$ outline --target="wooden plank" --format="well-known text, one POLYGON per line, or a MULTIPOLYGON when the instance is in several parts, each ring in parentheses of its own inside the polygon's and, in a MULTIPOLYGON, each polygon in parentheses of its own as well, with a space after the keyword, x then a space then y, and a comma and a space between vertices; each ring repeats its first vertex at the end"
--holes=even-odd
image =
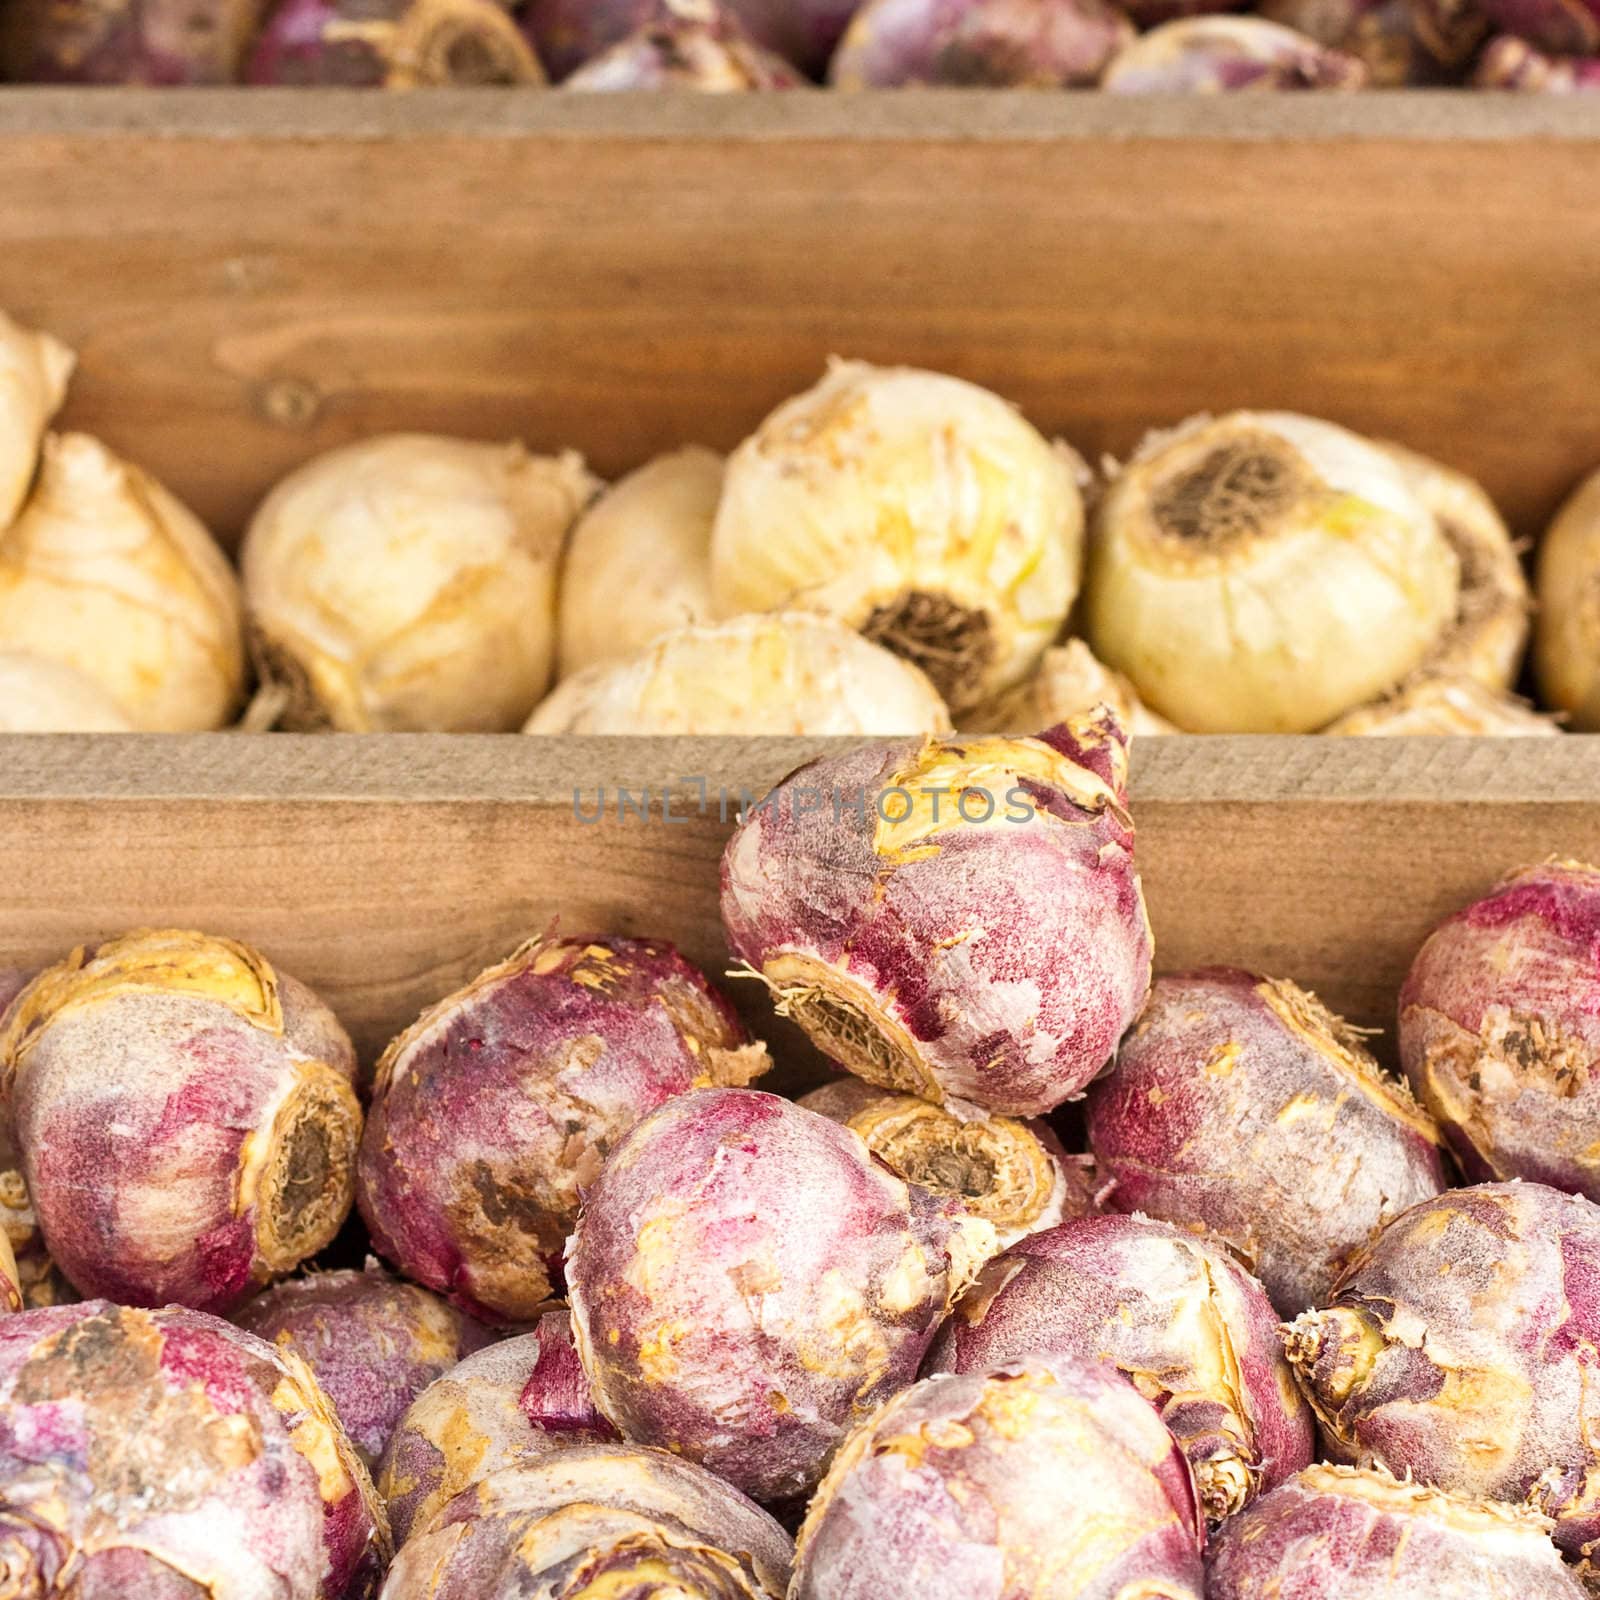
POLYGON ((1089 453, 1127 450, 1145 428, 1200 409, 1282 404, 1393 436, 1477 472, 1528 533, 1599 454, 1600 113, 1586 105, 1494 96, 1241 97, 1221 104, 1016 95, 789 96, 720 102, 547 95, 368 95, 13 91, 0 95, 0 303, 72 340, 84 357, 66 421, 103 435, 161 475, 230 538, 272 480, 313 453, 378 429, 416 427, 580 448, 607 474, 690 437, 727 447, 835 352, 942 367, 996 387, 1089 453))
MULTIPOLYGON (((208 738, 0 739, 0 965, 40 963, 74 943, 150 922, 190 925, 249 938, 326 995, 370 1055, 425 1005, 556 917, 564 929, 664 935, 715 973, 726 965, 717 912, 717 860, 730 825, 718 815, 717 789, 757 793, 821 745, 818 741, 596 740, 442 737, 208 738), (648 816, 617 817, 618 792, 654 793, 648 816), (601 789, 609 797, 605 821, 587 825, 574 814, 574 790, 589 811, 601 789), (694 778, 705 777, 712 801, 703 815, 695 810, 694 778), (662 789, 688 821, 663 820, 662 789)), ((1296 978, 1363 1025, 1388 1026, 1399 980, 1429 926, 1513 867, 1557 853, 1600 861, 1600 739, 1551 741, 1169 739, 1144 741, 1136 751, 1133 806, 1161 968, 1233 962, 1296 978)), ((792 1070, 805 1070, 791 1034, 774 1030, 760 992, 734 985, 752 1026, 777 1038, 792 1070)))

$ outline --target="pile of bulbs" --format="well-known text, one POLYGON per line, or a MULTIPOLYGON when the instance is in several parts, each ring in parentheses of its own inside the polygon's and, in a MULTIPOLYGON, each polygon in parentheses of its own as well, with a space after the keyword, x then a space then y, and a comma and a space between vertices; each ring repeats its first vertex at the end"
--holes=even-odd
MULTIPOLYGON (((1410 452, 1298 414, 1264 412, 1193 418, 1096 474, 996 395, 948 375, 835 361, 817 386, 779 406, 727 460, 698 447, 661 457, 603 492, 579 458, 427 435, 382 435, 315 458, 273 488, 248 526, 237 577, 208 531, 160 485, 87 435, 48 433, 73 363, 58 341, 0 318, 0 729, 61 731, 253 729, 621 734, 871 734, 1024 732, 1105 703, 1134 731, 1555 734, 1559 725, 1512 697, 1529 631, 1530 594, 1511 535, 1486 494, 1468 478, 1410 452)), ((1550 707, 1580 727, 1600 725, 1600 636, 1585 600, 1600 569, 1600 475, 1565 508, 1542 549, 1537 667, 1550 707)))
POLYGON ((793 1100, 752 1087, 773 1063, 724 996, 665 942, 604 936, 535 938, 423 1012, 367 1071, 328 1005, 250 946, 197 932, 143 929, 0 981, 0 1571, 11 1594, 102 1600, 846 1600, 905 1593, 933 1600, 1583 1600, 1600 1534, 1600 979, 1600 870, 1564 861, 1514 873, 1427 938, 1398 998, 1400 1076, 1381 1068, 1366 1040, 1293 982, 1223 967, 1156 976, 1126 791, 1128 735, 1104 707, 1031 736, 874 740, 801 766, 738 823, 721 862, 721 914, 730 955, 844 1074, 793 1100), (860 811, 810 800, 860 792, 860 811))
POLYGON ((1262 0, 1253 15, 1237 16, 1245 0, 520 0, 82 0, 9 0, 0 22, 0 74, 17 82, 306 85, 408 88, 435 85, 560 85, 571 91, 689 90, 714 93, 799 89, 818 81, 845 90, 921 85, 1042 89, 1099 88, 1121 94, 1304 90, 1451 84, 1552 93, 1600 88, 1600 0, 1262 0))

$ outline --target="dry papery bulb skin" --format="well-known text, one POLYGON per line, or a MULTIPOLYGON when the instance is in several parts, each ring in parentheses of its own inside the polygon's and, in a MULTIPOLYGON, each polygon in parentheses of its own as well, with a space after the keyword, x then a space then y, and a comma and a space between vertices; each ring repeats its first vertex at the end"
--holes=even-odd
POLYGON ((566 1259, 574 1335, 598 1407, 626 1437, 685 1454, 765 1504, 795 1504, 809 1494, 845 1433, 892 1393, 912 1381, 940 1321, 995 1246, 994 1229, 950 1200, 904 1182, 872 1156, 858 1135, 790 1102, 750 1090, 722 1089, 680 1096, 640 1123, 612 1155, 586 1198, 566 1259))
POLYGON ((1318 1464, 1267 1495, 1220 1529, 1208 1553, 1207 1600, 1392 1600, 1399 1595, 1431 1600, 1583 1600, 1585 1589, 1551 1543, 1548 1520, 1530 1509, 1457 1497, 1371 1469, 1318 1464))
POLYGON ((1366 66, 1370 87, 1435 87, 1462 83, 1488 27, 1477 0, 1265 0, 1259 13, 1268 20, 1296 29, 1324 46, 1357 58, 1366 66))
POLYGON ((1143 1014, 1123 1042, 1113 1070, 1088 1092, 1088 1134, 1111 1210, 1152 1215, 1188 1228, 1209 1229, 1232 1246, 1264 1285, 1281 1315, 1291 1316, 1324 1300, 1340 1270, 1382 1224, 1446 1186, 1439 1131, 1402 1081, 1384 1074, 1355 1031, 1297 985, 1234 969, 1218 968, 1158 977, 1143 1014))
POLYGON ((1556 1544, 1592 1580, 1586 1559, 1600 1537, 1600 1399, 1593 1382, 1592 1356, 1600 1331, 1600 1206, 1539 1184, 1518 1182, 1450 1190, 1395 1219, 1352 1263, 1325 1308, 1304 1313, 1284 1330, 1288 1354, 1322 1426, 1325 1448, 1337 1461, 1372 1464, 1465 1497, 1526 1504, 1554 1519, 1556 1544))
POLYGON ((1104 712, 1031 738, 977 737, 874 744, 812 761, 787 778, 737 828, 722 859, 722 915, 731 950, 768 985, 780 1012, 793 1020, 838 1064, 868 1081, 943 1105, 1018 1117, 1039 1116, 1080 1093, 1105 1066, 1148 992, 1153 942, 1134 858, 1134 828, 1126 807, 1127 741, 1115 720, 1104 712))
POLYGON ((1207 1519, 1219 1522, 1314 1461, 1315 1425, 1282 1351, 1277 1314, 1261 1285, 1215 1239, 1142 1217, 1088 1216, 1026 1239, 990 1263, 954 1310, 932 1349, 926 1371, 980 1372, 1043 1353, 1112 1364, 1155 1407, 1190 1462, 1207 1519))
POLYGON ((1098 705, 1108 707, 1133 739, 1177 733, 1176 727, 1144 706, 1128 679, 1104 667, 1081 639, 1071 639, 1046 651, 1036 672, 1015 688, 962 716, 963 732, 1022 735, 1090 714, 1098 705))
POLYGON ((1460 576, 1456 616, 1418 669, 1428 675, 1470 677, 1490 690, 1510 690, 1521 671, 1531 629, 1532 596, 1515 540, 1491 498, 1477 481, 1430 458, 1390 442, 1379 441, 1377 446, 1400 470, 1416 497, 1431 511, 1457 558, 1460 576))
POLYGON ((292 730, 501 732, 519 728, 549 685, 554 656, 557 570, 563 542, 596 486, 578 456, 535 457, 516 444, 493 445, 428 435, 380 436, 318 457, 282 481, 257 510, 242 548, 241 561, 257 667, 276 704, 279 724, 292 730))
POLYGON ((135 731, 134 724, 101 685, 77 668, 39 657, 18 652, 0 652, 0 733, 118 733, 135 731))
POLYGON ((80 1305, 30 1311, 0 1320, 0 1399, 8 1424, 0 1449, 0 1496, 7 1510, 0 1532, 0 1566, 10 1595, 105 1600, 372 1600, 391 1548, 380 1501, 315 1379, 302 1361, 214 1317, 175 1306, 149 1311, 90 1300, 80 1305))
POLYGON ((464 1490, 502 1468, 556 1448, 615 1441, 615 1429, 598 1413, 572 1339, 568 1312, 563 1308, 543 1314, 531 1331, 502 1340, 465 1358, 418 1395, 393 1431, 376 1475, 396 1544, 432 1526, 439 1513, 464 1490))
POLYGON ((562 86, 570 91, 615 92, 670 89, 717 93, 794 89, 807 85, 804 76, 782 57, 755 43, 732 13, 716 0, 658 0, 638 29, 573 72, 562 86))
POLYGON ((957 715, 1023 680, 1059 633, 1078 590, 1083 535, 1082 464, 1065 446, 1053 445, 998 395, 955 378, 923 371, 835 361, 817 387, 781 405, 730 458, 711 549, 713 590, 722 614, 793 607, 826 612, 920 665, 957 715))
POLYGON ((1201 1600, 1204 1530, 1188 1464, 1154 1411, 1119 1374, 1103 1364, 1050 1355, 966 1375, 933 1375, 895 1397, 848 1440, 835 1458, 799 1533, 792 1600, 850 1600, 859 1595, 915 1595, 921 1600, 1007 1600, 1023 1595, 1059 1600, 1104 1600, 1124 1596, 1153 1600, 1201 1600))
POLYGON ((1496 30, 1521 38, 1541 51, 1554 56, 1585 57, 1600 53, 1600 0, 1479 0, 1496 30))
POLYGON ((1152 435, 1113 480, 1097 508, 1083 612, 1086 641, 1106 666, 1127 675, 1146 704, 1189 732, 1310 732, 1393 688, 1425 661, 1458 616, 1461 564, 1435 517, 1384 451, 1340 427, 1295 414, 1238 412, 1221 418, 1197 417, 1168 433, 1152 435))
POLYGON ((1099 84, 1104 91, 1120 94, 1208 93, 1251 91, 1354 90, 1367 86, 1367 68, 1358 58, 1323 46, 1310 37, 1261 17, 1207 16, 1184 17, 1160 25, 1131 42, 1112 59, 1099 84))
POLYGON ((134 932, 46 968, 13 1002, 0 1029, 0 1060, 27 1188, 50 1256, 78 1291, 132 1305, 178 1304, 225 1312, 332 1241, 350 1209, 361 1126, 354 1055, 347 1036, 318 999, 246 945, 185 930, 134 932))
POLYGON ((242 696, 245 668, 238 584, 226 559, 205 527, 160 484, 85 434, 47 435, 33 489, 12 525, 0 534, 0 636, 8 649, 54 661, 92 678, 141 731, 178 732, 214 730, 232 719, 242 696))
POLYGON ((830 67, 830 83, 841 89, 885 88, 912 85, 1048 88, 1093 87, 1109 60, 1137 34, 1124 12, 1106 0, 896 0, 870 0, 857 13, 830 67))
POLYGON ((553 1452, 496 1471, 455 1497, 430 1529, 418 1532, 400 1549, 383 1592, 383 1600, 610 1600, 657 1595, 673 1600, 783 1600, 792 1568, 793 1542, 774 1519, 713 1474, 668 1452, 623 1445, 585 1445, 553 1452))
POLYGON ((1098 1185, 1089 1158, 1069 1155, 1046 1121, 979 1116, 959 1117, 942 1107, 850 1077, 831 1082, 803 1096, 797 1103, 850 1129, 862 1138, 872 1153, 905 1180, 958 1201, 965 1210, 995 1226, 1000 1247, 1091 1212, 1098 1185))
POLYGON ((40 448, 47 427, 63 402, 76 359, 72 350, 48 334, 24 327, 0 310, 0 530, 9 525, 24 502, 35 475, 40 448))
POLYGON ((1468 1181, 1525 1178, 1600 1200, 1600 871, 1580 862, 1554 861, 1513 872, 1497 888, 1450 917, 1430 934, 1411 966, 1399 998, 1399 1058, 1415 1092, 1439 1123, 1468 1181))
POLYGON ((949 732, 951 715, 925 673, 831 617, 810 612, 749 615, 666 634, 628 661, 583 669, 564 680, 533 714, 523 730, 530 734, 838 736, 949 732))
POLYGON ((0 11, 0 77, 16 83, 175 86, 231 84, 235 81, 267 0, 10 0, 0 11))
POLYGON ((1321 731, 1330 736, 1442 736, 1539 737, 1559 736, 1563 731, 1557 720, 1534 711, 1527 703, 1503 691, 1486 688, 1478 679, 1460 673, 1413 678, 1391 697, 1347 713, 1321 731))
POLYGON ((1569 726, 1578 732, 1600 730, 1600 575, 1600 473, 1592 474, 1564 504, 1539 545, 1536 586, 1537 602, 1534 660, 1543 700, 1553 709, 1567 714, 1569 726))
POLYGON ((241 1307, 233 1319, 238 1326, 300 1356, 313 1371, 366 1467, 374 1467, 406 1409, 431 1384, 466 1357, 493 1342, 492 1332, 424 1288, 394 1278, 371 1260, 364 1269, 315 1272, 274 1285, 241 1307))
POLYGON ((559 614, 559 663, 563 678, 585 668, 628 660, 662 635, 714 620, 709 567, 711 534, 722 486, 724 460, 711 450, 691 447, 657 458, 606 490, 573 528, 561 568, 559 614))
POLYGON ((493 0, 292 0, 283 0, 271 11, 249 57, 245 81, 255 85, 406 88, 435 87, 539 86, 546 81, 540 62, 506 7, 493 0))
POLYGON ((1600 92, 1600 55, 1565 57, 1546 54, 1524 40, 1510 35, 1501 35, 1490 42, 1481 55, 1471 83, 1475 88, 1556 94, 1600 92))
POLYGON ((359 1162, 358 1201, 377 1250, 410 1277, 495 1325, 530 1322, 559 1290, 563 1247, 578 1213, 580 1194, 593 1184, 607 1155, 636 1122, 674 1096, 708 1086, 748 1084, 771 1066, 764 1046, 751 1042, 728 1001, 668 944, 658 940, 551 938, 533 940, 428 1010, 389 1046, 380 1062, 359 1162))

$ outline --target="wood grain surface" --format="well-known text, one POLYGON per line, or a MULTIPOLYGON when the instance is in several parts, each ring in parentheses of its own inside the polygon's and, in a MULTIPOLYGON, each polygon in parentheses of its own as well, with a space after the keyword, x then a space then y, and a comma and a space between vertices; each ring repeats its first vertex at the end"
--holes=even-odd
MULTIPOLYGON (((0 965, 41 963, 74 944, 147 923, 194 926, 251 940, 327 996, 369 1056, 428 1003, 557 918, 562 929, 666 936, 715 974, 727 967, 717 911, 717 861, 732 822, 718 815, 718 791, 759 793, 826 742, 443 737, 439 736, 0 738, 0 965), (619 792, 652 790, 648 815, 617 816, 619 792), (604 791, 606 819, 580 822, 574 800, 590 813, 604 791), (686 821, 664 821, 663 792, 686 821), (710 799, 703 815, 697 805, 702 777, 710 799)), ((1600 740, 1172 739, 1144 740, 1135 752, 1133 808, 1161 969, 1224 961, 1298 979, 1362 1025, 1391 1026, 1394 994, 1429 926, 1516 866, 1557 853, 1600 861, 1600 740)), ((758 985, 731 985, 754 1028, 773 1039, 794 1072, 808 1066, 789 1031, 774 1028, 758 985)))
POLYGON ((813 381, 830 352, 940 367, 994 386, 1093 457, 1200 408, 1291 406, 1401 439, 1478 473, 1526 533, 1600 456, 1600 108, 1533 97, 1404 94, 1166 102, 1017 94, 667 98, 471 92, 412 95, 13 90, 0 95, 0 304, 72 341, 83 356, 66 423, 98 432, 158 473, 230 539, 271 481, 313 453, 380 429, 421 428, 579 448, 607 475, 688 439, 731 446, 779 399, 813 381))

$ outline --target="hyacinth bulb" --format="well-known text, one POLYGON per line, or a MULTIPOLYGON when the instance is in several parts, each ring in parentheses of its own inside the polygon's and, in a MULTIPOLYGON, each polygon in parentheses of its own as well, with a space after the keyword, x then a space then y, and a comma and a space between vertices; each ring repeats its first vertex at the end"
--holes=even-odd
POLYGON ((235 82, 268 0, 9 0, 0 11, 0 76, 12 82, 157 86, 223 85, 235 82))
POLYGON ((907 1184, 874 1159, 858 1135, 774 1095, 724 1088, 678 1097, 641 1122, 614 1152, 588 1193, 568 1251, 567 1272, 575 1339, 598 1406, 625 1436, 695 1459, 759 1501, 792 1502, 807 1496, 848 1429, 914 1376, 941 1319, 995 1245, 994 1229, 949 1200, 907 1184))
POLYGON ((226 1310, 331 1242, 350 1209, 361 1120, 350 1041, 319 999, 245 945, 188 931, 135 932, 46 968, 10 1006, 0 1033, 0 1057, 26 1185, 51 1257, 80 1292, 147 1306, 175 1302, 204 1310, 226 1310))
POLYGON ((785 779, 733 834, 722 860, 722 914, 731 950, 768 985, 779 1010, 801 1026, 825 1054, 867 1081, 944 1105, 1014 1116, 1039 1116, 1080 1093, 1105 1066, 1148 992, 1153 945, 1134 857, 1134 829, 1126 807, 1127 741, 1114 719, 1106 712, 1030 738, 975 737, 868 745, 812 761, 785 779))
POLYGON ((541 85, 545 80, 539 61, 500 0, 281 0, 271 11, 249 57, 246 78, 254 85, 406 88, 541 85))
POLYGON ((523 730, 530 734, 826 736, 950 731, 949 711, 924 672, 830 617, 804 612, 744 615, 722 623, 686 628, 661 636, 629 660, 586 668, 565 679, 533 714, 523 730))
POLYGON ((1554 719, 1540 714, 1512 695, 1485 687, 1478 679, 1459 673, 1439 676, 1427 675, 1410 680, 1392 696, 1345 714, 1321 731, 1334 736, 1433 736, 1544 737, 1560 735, 1562 729, 1554 719))
POLYGON ((1332 424, 1288 413, 1237 413, 1219 419, 1197 418, 1168 434, 1152 436, 1113 480, 1097 511, 1084 609, 1085 634, 1097 656, 1130 679, 1145 703, 1186 730, 1198 732, 1310 732, 1392 688, 1425 661, 1459 614, 1461 563, 1435 517, 1393 460, 1377 447, 1332 424))
POLYGON ((1595 1389, 1591 1354, 1600 1334, 1600 1206, 1533 1182, 1458 1188, 1414 1207, 1386 1227, 1354 1260, 1324 1307, 1303 1314, 1285 1330, 1286 1348, 1336 1461, 1373 1464, 1468 1498, 1524 1503, 1554 1519, 1556 1543, 1574 1560, 1584 1560, 1600 1538, 1600 1398, 1595 1389))
POLYGON ((1535 663, 1543 699, 1554 709, 1566 713, 1574 731, 1592 731, 1600 727, 1600 613, 1591 601, 1600 575, 1600 471, 1593 473, 1560 509, 1540 544, 1538 552, 1535 663))
POLYGON ((1540 50, 1554 56, 1583 57, 1600 53, 1600 0, 1480 0, 1491 23, 1498 31, 1518 37, 1540 50))
POLYGON ((388 1531, 370 1481, 309 1369, 298 1359, 214 1317, 176 1307, 146 1311, 91 1301, 0 1318, 0 1404, 9 1423, 0 1444, 0 1570, 7 1595, 117 1600, 371 1600, 389 1552, 388 1531))
POLYGON ((1188 1465, 1153 1409, 1120 1375, 1097 1363, 1043 1356, 969 1375, 935 1375, 898 1394, 844 1444, 814 1500, 799 1535, 792 1600, 832 1600, 855 1595, 916 1595, 922 1600, 1007 1600, 1024 1595, 1059 1600, 1201 1600, 1203 1530, 1188 1465))
POLYGON ((1402 1595, 1452 1600, 1580 1600, 1586 1592, 1551 1543, 1548 1520, 1528 1509, 1465 1499, 1396 1478, 1378 1468, 1364 1470, 1323 1464, 1311 1467, 1227 1524, 1217 1537, 1208 1560, 1208 1600, 1389 1600, 1402 1595))
POLYGON ((512 731, 521 725, 548 686, 553 666, 557 567, 563 542, 595 486, 578 457, 533 458, 519 445, 498 446, 425 435, 387 435, 320 456, 279 483, 254 515, 240 556, 256 662, 281 726, 296 730, 389 731, 512 731))
POLYGON ((1130 682, 1122 674, 1109 671, 1081 639, 1071 639, 1046 651, 1036 671, 1015 688, 963 715, 963 732, 1023 735, 1091 714, 1097 707, 1107 707, 1132 738, 1176 733, 1173 725, 1144 706, 1130 682))
POLYGON ((0 652, 0 733, 115 733, 135 731, 133 723, 100 684, 77 668, 54 661, 17 652, 0 652))
POLYGON ((423 1390, 467 1356, 491 1343, 495 1335, 420 1286, 399 1281, 370 1261, 363 1270, 317 1272, 270 1287, 236 1312, 235 1324, 282 1348, 294 1350, 311 1368, 365 1466, 374 1467, 404 1412, 423 1390))
POLYGON ((1399 998, 1399 1057, 1415 1092, 1440 1124, 1462 1170, 1470 1180, 1530 1179, 1600 1200, 1600 1077, 1600 962, 1600 872, 1582 863, 1556 861, 1512 873, 1493 891, 1450 917, 1431 933, 1414 960, 1399 998))
POLYGON ((529 1331, 468 1355, 415 1398, 391 1434, 376 1477, 397 1545, 432 1526, 439 1513, 461 1492, 504 1467, 556 1448, 613 1441, 616 1432, 595 1408, 588 1383, 572 1341, 566 1308, 546 1312, 529 1331))
POLYGON ((1310 37, 1260 17, 1207 16, 1183 17, 1157 26, 1119 51, 1102 75, 1101 88, 1114 94, 1217 93, 1246 91, 1353 90, 1366 86, 1367 68, 1358 58, 1321 45, 1310 37))
POLYGON ((1477 0, 1266 0, 1259 10, 1266 19, 1294 29, 1326 47, 1356 58, 1366 67, 1371 87, 1431 87, 1461 82, 1486 31, 1488 23, 1477 0))
POLYGON ((0 530, 8 526, 20 508, 33 481, 45 430, 64 400, 76 359, 73 351, 48 334, 27 329, 0 311, 0 530))
POLYGON ((564 88, 575 91, 630 91, 670 89, 717 93, 800 88, 806 81, 790 63, 753 41, 733 14, 716 0, 657 0, 638 29, 587 62, 565 80, 564 88))
POLYGON ((1208 969, 1159 977, 1136 1025, 1122 1042, 1113 1071, 1089 1090, 1088 1134, 1111 1207, 1213 1232, 1228 1242, 1254 1271, 1284 1316, 1321 1302, 1344 1265, 1386 1221, 1445 1187, 1440 1132, 1403 1083, 1381 1071, 1359 1034, 1298 985, 1232 969, 1208 969))
POLYGON ((1541 51, 1526 41, 1511 35, 1501 35, 1490 42, 1481 55, 1472 79, 1473 87, 1536 93, 1564 94, 1600 91, 1600 54, 1581 56, 1555 56, 1541 51))
POLYGON ((710 540, 723 478, 724 460, 712 451, 692 447, 656 459, 608 489, 577 523, 569 540, 561 571, 559 660, 563 678, 585 668, 625 661, 664 634, 713 620, 709 564, 710 540))
POLYGON ((771 1065, 764 1046, 751 1042, 726 999, 669 945, 655 940, 553 938, 534 940, 432 1007, 389 1045, 379 1064, 359 1165, 358 1201, 377 1250, 408 1276, 497 1324, 531 1320, 559 1290, 561 1256, 584 1192, 630 1127, 673 1097, 706 1086, 748 1084, 771 1065))
POLYGON ((1089 1158, 1069 1156, 1048 1124, 1039 1118, 1025 1122, 1003 1117, 961 1117, 915 1097, 884 1090, 857 1078, 845 1078, 803 1095, 798 1103, 847 1127, 864 1140, 872 1154, 909 1182, 957 1201, 967 1212, 993 1225, 1001 1247, 1094 1210, 1096 1182, 1089 1158))
POLYGON ((1221 1521, 1314 1460, 1314 1424, 1282 1352, 1277 1314, 1261 1285, 1213 1238, 1143 1217, 1088 1216, 1032 1236, 991 1262, 952 1313, 930 1356, 928 1370, 972 1373, 1044 1353, 1112 1364, 1156 1408, 1191 1464, 1207 1518, 1221 1521))
POLYGON ((830 82, 842 90, 917 85, 1053 88, 1094 86, 1109 60, 1137 35, 1125 12, 1104 0, 871 0, 857 13, 830 66, 830 82))
POLYGON ((430 1529, 416 1533, 401 1549, 384 1588, 384 1600, 509 1600, 521 1596, 558 1600, 783 1600, 792 1564, 793 1545, 777 1522, 724 1482, 691 1462, 658 1450, 612 1445, 575 1446, 501 1469, 456 1496, 430 1529))
POLYGON ((820 385, 780 406, 730 458, 712 545, 713 592, 723 614, 790 607, 827 612, 923 668, 956 714, 1023 680, 1060 631, 1077 591, 1084 529, 1077 457, 1048 441, 999 396, 953 377, 835 361, 820 385))
POLYGON ((225 557, 203 525, 158 483, 87 435, 47 436, 32 491, 11 526, 0 534, 0 635, 7 647, 70 667, 95 681, 139 730, 176 732, 213 730, 231 719, 241 699, 245 669, 238 585, 225 557))

